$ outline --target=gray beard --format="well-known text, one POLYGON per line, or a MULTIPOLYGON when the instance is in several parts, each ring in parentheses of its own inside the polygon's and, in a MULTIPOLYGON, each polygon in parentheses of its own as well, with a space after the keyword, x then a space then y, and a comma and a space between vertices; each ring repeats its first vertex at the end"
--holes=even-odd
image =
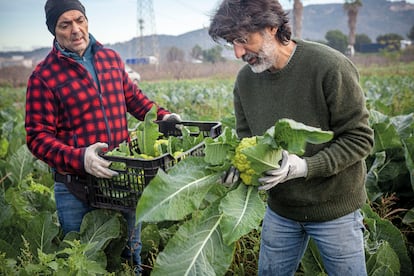
POLYGON ((261 73, 269 69, 273 66, 273 64, 267 60, 260 60, 260 63, 253 65, 249 65, 251 69, 254 73, 261 73))
POLYGON ((258 62, 255 63, 257 64, 250 65, 251 69, 254 73, 261 73, 273 67, 273 66, 276 62, 276 58, 273 55, 272 37, 270 37, 267 33, 264 37, 264 42, 262 48, 259 53, 257 57, 258 62))

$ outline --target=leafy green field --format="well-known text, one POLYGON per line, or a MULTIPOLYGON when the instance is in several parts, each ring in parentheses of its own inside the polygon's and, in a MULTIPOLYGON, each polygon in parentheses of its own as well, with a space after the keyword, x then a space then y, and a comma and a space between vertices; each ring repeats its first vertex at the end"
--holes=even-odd
MULTIPOLYGON (((95 229, 95 233, 86 231, 64 237, 57 223, 52 190, 53 182, 49 171, 45 164, 34 159, 25 146, 24 115, 25 88, 0 87, 0 188, 0 275, 70 275, 80 273, 99 275, 112 271, 118 275, 132 275, 131 267, 120 260, 119 241, 124 235, 123 218, 116 213, 99 210, 83 221, 86 229, 95 229)), ((361 84, 366 94, 368 106, 371 112, 371 125, 375 131, 375 147, 372 153, 366 160, 368 171, 366 184, 370 202, 363 210, 366 227, 366 258, 369 275, 411 275, 414 259, 414 63, 381 67, 361 68, 361 84)), ((185 120, 220 121, 231 129, 234 125, 232 102, 233 79, 201 79, 195 80, 144 82, 140 86, 147 95, 172 111, 180 114, 185 120)), ((166 222, 145 225, 143 229, 143 248, 142 255, 146 273, 150 272, 158 257, 184 221, 176 223, 166 222)), ((227 275, 252 275, 256 272, 260 233, 258 228, 236 242, 234 252, 227 270, 227 275)), ((297 275, 316 275, 323 272, 315 247, 311 245, 305 257, 306 261, 298 271, 297 275)), ((130 118, 131 127, 137 122, 130 118)))

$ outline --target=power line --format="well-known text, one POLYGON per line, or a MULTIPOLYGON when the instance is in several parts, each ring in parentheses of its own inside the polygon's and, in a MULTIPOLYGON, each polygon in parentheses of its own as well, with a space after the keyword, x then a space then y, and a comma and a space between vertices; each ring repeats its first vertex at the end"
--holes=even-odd
POLYGON ((206 12, 204 11, 203 11, 191 5, 180 0, 175 0, 175 2, 177 2, 181 4, 183 6, 193 11, 195 11, 200 14, 203 15, 205 15, 204 13, 206 12))

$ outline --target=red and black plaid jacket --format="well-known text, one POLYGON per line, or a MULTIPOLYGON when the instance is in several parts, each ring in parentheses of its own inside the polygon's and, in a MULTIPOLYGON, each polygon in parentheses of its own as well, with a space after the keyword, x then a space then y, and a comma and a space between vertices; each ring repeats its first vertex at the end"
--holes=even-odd
MULTIPOLYGON (((97 142, 103 142, 108 143, 110 150, 129 138, 126 113, 130 113, 141 121, 154 103, 138 88, 132 83, 124 69, 123 62, 116 52, 97 43, 93 47, 95 68, 99 82, 99 87, 95 82, 85 67, 65 56, 55 47, 51 51, 43 62, 38 64, 29 79, 26 96, 26 109, 25 126, 27 134, 26 138, 28 147, 33 154, 59 172, 81 175, 85 175, 84 164, 84 155, 86 147, 97 142)), ((162 118, 168 111, 159 106, 158 111, 158 120, 162 118)))

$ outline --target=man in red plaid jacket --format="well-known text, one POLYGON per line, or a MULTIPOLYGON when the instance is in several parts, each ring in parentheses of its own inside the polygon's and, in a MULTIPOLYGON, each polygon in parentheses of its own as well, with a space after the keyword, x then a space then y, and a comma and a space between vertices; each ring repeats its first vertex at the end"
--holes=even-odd
MULTIPOLYGON (((106 148, 112 149, 124 141, 129 140, 127 120, 127 111, 141 121, 154 104, 129 78, 119 55, 113 50, 103 47, 88 31, 88 22, 83 5, 77 0, 48 0, 45 5, 46 21, 49 30, 55 37, 52 50, 43 61, 39 63, 29 78, 27 89, 25 126, 27 134, 27 146, 34 155, 48 164, 54 170, 55 184, 55 194, 58 214, 64 233, 71 231, 78 231, 83 217, 91 209, 88 205, 84 185, 87 174, 108 179, 117 173, 109 169, 110 162, 99 157, 96 153, 106 148)), ((140 226, 132 230, 133 239, 130 244, 136 263, 140 265, 140 226)), ((181 120, 178 115, 158 106, 157 115, 159 120, 181 120)), ((130 227, 134 228, 135 220, 134 214, 126 214, 130 227)))

